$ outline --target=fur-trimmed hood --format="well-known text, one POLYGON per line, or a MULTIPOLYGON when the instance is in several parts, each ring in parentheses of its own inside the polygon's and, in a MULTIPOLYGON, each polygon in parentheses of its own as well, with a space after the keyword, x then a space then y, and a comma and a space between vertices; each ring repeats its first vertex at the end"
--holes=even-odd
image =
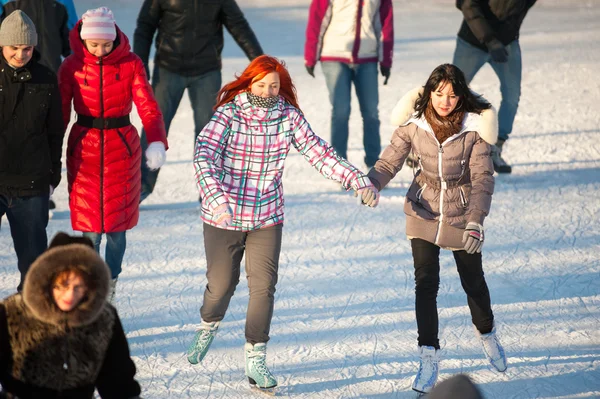
MULTIPOLYGON (((480 115, 473 113, 467 113, 463 122, 463 127, 462 131, 476 131, 484 141, 492 145, 496 144, 498 136, 498 123, 496 109, 492 106, 491 108, 483 111, 480 115)), ((398 102, 392 111, 391 118, 392 125, 397 126, 404 125, 412 122, 417 124, 426 130, 432 130, 422 118, 418 119, 414 117, 415 111, 415 102, 423 94, 423 87, 419 86, 406 93, 398 102)))
POLYGON ((22 294, 24 303, 30 310, 33 316, 46 323, 58 325, 66 321, 70 327, 75 327, 89 324, 95 321, 105 306, 109 289, 110 274, 108 266, 96 252, 87 245, 76 243, 51 248, 44 252, 31 266, 26 276, 22 294), (65 312, 59 309, 53 298, 53 281, 57 274, 64 270, 74 268, 81 272, 88 289, 87 293, 78 306, 69 312, 65 312))

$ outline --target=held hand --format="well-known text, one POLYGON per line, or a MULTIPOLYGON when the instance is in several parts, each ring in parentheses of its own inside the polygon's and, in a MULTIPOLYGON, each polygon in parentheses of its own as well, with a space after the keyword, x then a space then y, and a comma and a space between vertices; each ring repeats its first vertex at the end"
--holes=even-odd
POLYGON ((163 166, 165 162, 166 158, 166 152, 164 144, 161 142, 157 141, 149 144, 145 154, 146 154, 147 161, 146 164, 150 170, 156 170, 163 166))
POLYGON ((374 208, 378 205, 380 195, 378 190, 374 186, 370 186, 360 189, 355 192, 355 196, 360 196, 360 200, 361 204, 374 208))
POLYGON ((493 61, 499 63, 504 63, 508 61, 508 52, 503 44, 497 39, 494 39, 486 43, 488 50, 493 61))
POLYGON ((305 65, 306 71, 307 69, 308 74, 314 78, 315 78, 314 72, 315 66, 311 66, 305 65))
POLYGON ((213 213, 213 220, 219 227, 224 228, 228 227, 232 225, 233 219, 232 212, 228 204, 222 204, 217 207, 213 213))
POLYGON ((472 254, 481 252, 484 241, 484 230, 482 225, 473 222, 469 222, 463 234, 463 239, 464 249, 467 253, 472 254))
POLYGON ((382 65, 380 67, 381 74, 385 79, 383 84, 386 85, 387 85, 389 78, 391 74, 391 69, 390 67, 386 67, 382 65))

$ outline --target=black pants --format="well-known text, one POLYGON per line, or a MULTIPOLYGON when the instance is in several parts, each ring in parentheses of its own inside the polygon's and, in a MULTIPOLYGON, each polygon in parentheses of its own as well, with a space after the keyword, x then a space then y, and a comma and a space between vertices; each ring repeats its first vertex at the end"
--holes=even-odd
MULTIPOLYGON (((419 346, 432 346, 439 350, 437 300, 440 278, 440 270, 439 259, 440 247, 429 242, 419 239, 412 239, 411 243, 415 270, 415 287, 416 299, 415 304, 419 346)), ((463 250, 453 252, 462 286, 467 296, 468 305, 471 313, 472 321, 480 333, 489 333, 493 327, 493 314, 491 308, 490 294, 485 280, 482 265, 482 253, 469 254, 463 250)))

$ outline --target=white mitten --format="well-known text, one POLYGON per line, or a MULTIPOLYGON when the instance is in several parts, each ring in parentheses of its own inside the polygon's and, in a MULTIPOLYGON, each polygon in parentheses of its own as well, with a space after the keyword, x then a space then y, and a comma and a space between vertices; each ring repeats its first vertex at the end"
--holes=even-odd
POLYGON ((484 241, 484 230, 482 225, 473 222, 469 222, 463 234, 463 239, 464 249, 467 253, 472 254, 481 252, 484 241))
POLYGON ((150 143, 146 151, 147 165, 150 170, 156 170, 163 166, 165 162, 166 158, 166 150, 164 145, 165 144, 159 141, 150 143))

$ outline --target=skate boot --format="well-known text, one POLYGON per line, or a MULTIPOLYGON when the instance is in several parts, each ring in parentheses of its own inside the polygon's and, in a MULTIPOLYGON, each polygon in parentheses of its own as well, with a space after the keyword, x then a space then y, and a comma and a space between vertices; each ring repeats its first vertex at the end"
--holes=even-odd
POLYGON ((201 326, 197 331, 194 340, 187 350, 187 358, 190 363, 195 365, 201 362, 207 353, 220 325, 219 321, 209 323, 202 320, 201 326))
POLYGON ((118 280, 118 277, 114 278, 110 281, 110 283, 108 297, 108 301, 112 304, 114 304, 114 301, 116 293, 116 288, 118 280))
POLYGON ((501 156, 502 152, 502 148, 504 144, 505 140, 499 139, 494 147, 492 145, 491 156, 495 172, 502 174, 509 174, 512 172, 512 168, 501 156))
POLYGON ((260 343, 252 344, 247 342, 245 345, 245 373, 252 387, 270 395, 275 395, 275 387, 277 386, 277 382, 269 370, 266 365, 266 343, 260 343))
POLYGON ((439 372, 438 366, 439 360, 438 350, 430 346, 420 346, 419 349, 420 363, 418 371, 412 386, 413 390, 422 394, 429 393, 433 388, 437 380, 439 372))
POLYGON ((484 353, 489 362, 494 369, 500 372, 504 372, 507 368, 507 361, 505 353, 503 348, 496 334, 496 330, 495 325, 490 333, 484 334, 479 333, 476 328, 477 335, 479 335, 484 353))

